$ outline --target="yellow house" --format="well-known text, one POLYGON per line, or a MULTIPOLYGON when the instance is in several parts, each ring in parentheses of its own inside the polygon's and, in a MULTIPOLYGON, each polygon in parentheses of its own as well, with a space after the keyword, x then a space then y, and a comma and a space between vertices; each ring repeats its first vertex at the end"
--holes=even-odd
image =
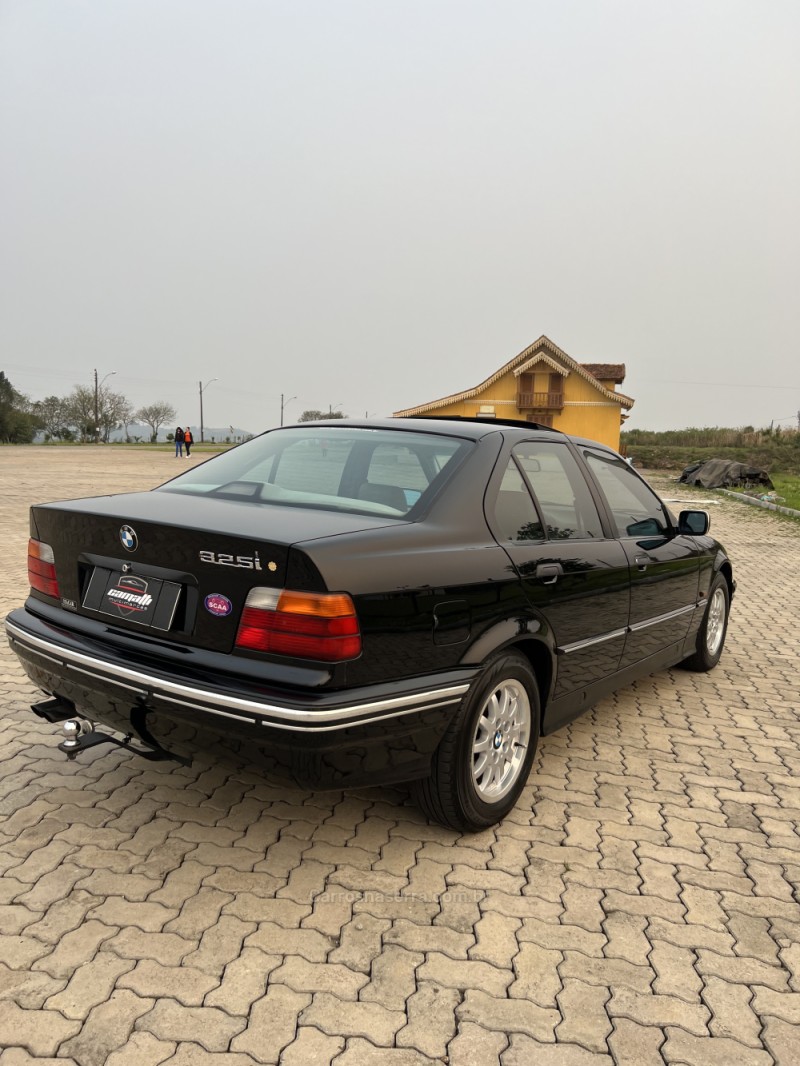
POLYGON ((625 380, 625 364, 579 364, 544 335, 476 387, 407 409, 395 412, 396 416, 432 415, 442 416, 455 415, 521 419, 546 425, 565 432, 599 441, 618 450, 620 441, 620 428, 634 402, 632 398, 617 392, 615 387, 625 380))

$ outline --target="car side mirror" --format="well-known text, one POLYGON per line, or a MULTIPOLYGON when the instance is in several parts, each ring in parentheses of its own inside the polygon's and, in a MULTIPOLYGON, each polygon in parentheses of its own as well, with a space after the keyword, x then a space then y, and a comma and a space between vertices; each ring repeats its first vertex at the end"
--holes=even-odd
POLYGON ((708 512, 700 510, 684 510, 680 512, 678 524, 679 533, 697 536, 705 535, 710 530, 710 517, 708 512))

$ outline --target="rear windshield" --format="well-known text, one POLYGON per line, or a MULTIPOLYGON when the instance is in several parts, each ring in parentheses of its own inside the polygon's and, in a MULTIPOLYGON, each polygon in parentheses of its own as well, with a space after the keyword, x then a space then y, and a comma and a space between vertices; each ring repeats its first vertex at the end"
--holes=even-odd
POLYGON ((401 519, 428 499, 473 445, 461 438, 397 430, 308 426, 270 431, 185 473, 155 491, 205 496, 263 505, 275 504, 381 515, 401 519))

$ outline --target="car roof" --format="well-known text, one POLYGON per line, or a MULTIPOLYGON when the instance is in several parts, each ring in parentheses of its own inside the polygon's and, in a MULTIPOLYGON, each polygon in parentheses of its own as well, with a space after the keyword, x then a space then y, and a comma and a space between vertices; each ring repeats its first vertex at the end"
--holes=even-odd
POLYGON ((412 418, 401 418, 390 421, 417 422, 425 423, 429 422, 452 423, 455 428, 470 424, 481 427, 475 434, 476 438, 485 434, 487 429, 518 429, 520 437, 529 438, 532 430, 536 432, 536 438, 544 440, 550 439, 562 441, 566 439, 577 445, 598 447, 612 454, 618 454, 609 446, 597 441, 565 433, 552 427, 526 420, 473 416, 419 416, 412 418))
POLYGON ((472 416, 422 416, 393 417, 378 419, 328 419, 282 427, 289 430, 300 428, 323 427, 327 430, 354 428, 365 428, 406 429, 418 432, 440 432, 478 441, 492 432, 508 431, 519 439, 529 439, 533 431, 537 439, 559 441, 569 440, 575 444, 600 448, 614 455, 618 454, 607 445, 587 438, 574 436, 541 424, 519 419, 472 416))
POLYGON ((521 420, 459 416, 415 416, 378 419, 328 419, 282 427, 286 429, 321 427, 327 429, 367 428, 406 429, 414 431, 450 433, 473 439, 479 439, 489 433, 504 429, 516 429, 528 433, 532 430, 556 439, 564 439, 565 435, 559 431, 540 424, 521 420))

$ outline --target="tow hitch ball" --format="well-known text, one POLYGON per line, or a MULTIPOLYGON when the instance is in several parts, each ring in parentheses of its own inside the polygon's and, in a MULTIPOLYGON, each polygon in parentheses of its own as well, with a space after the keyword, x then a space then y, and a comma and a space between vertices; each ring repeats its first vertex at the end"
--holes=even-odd
POLYGON ((74 719, 68 719, 62 723, 62 730, 64 738, 60 746, 61 750, 65 751, 68 755, 75 752, 80 746, 78 738, 83 730, 81 721, 74 719))
POLYGON ((34 704, 30 707, 37 716, 53 724, 61 722, 63 739, 58 747, 71 761, 79 753, 95 746, 105 744, 121 748, 150 761, 170 760, 185 766, 191 765, 191 758, 164 749, 150 732, 147 723, 147 708, 141 704, 132 707, 130 713, 131 731, 119 739, 97 730, 93 720, 73 717, 77 708, 72 702, 60 697, 55 697, 49 700, 34 704))
POLYGON ((102 743, 117 743, 113 739, 102 733, 96 731, 94 721, 72 718, 62 721, 62 728, 63 740, 58 746, 60 750, 64 752, 70 760, 74 759, 79 752, 102 743))

